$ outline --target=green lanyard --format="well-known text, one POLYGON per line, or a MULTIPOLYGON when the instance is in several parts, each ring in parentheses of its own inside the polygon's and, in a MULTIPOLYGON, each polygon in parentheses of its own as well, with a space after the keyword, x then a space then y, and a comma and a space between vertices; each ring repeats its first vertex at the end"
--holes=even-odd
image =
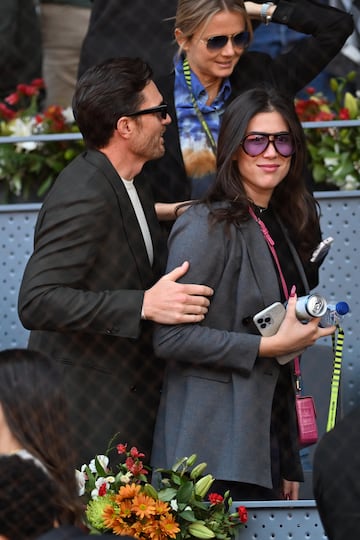
POLYGON ((205 133, 214 155, 216 155, 216 143, 209 127, 202 113, 199 108, 199 107, 192 90, 191 77, 191 73, 189 64, 187 59, 185 58, 183 62, 183 69, 185 80, 189 89, 193 105, 198 118, 205 133))
POLYGON ((344 332, 342 328, 338 326, 338 334, 335 342, 335 334, 332 335, 332 345, 334 356, 333 374, 332 375, 331 388, 329 409, 327 425, 326 431, 329 431, 334 428, 336 420, 337 405, 338 401, 339 390, 341 369, 342 357, 344 338, 344 332))

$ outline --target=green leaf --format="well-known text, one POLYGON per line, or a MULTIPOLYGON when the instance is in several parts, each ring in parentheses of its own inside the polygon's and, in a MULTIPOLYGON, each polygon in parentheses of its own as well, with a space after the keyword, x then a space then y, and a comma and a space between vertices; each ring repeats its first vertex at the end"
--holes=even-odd
POLYGON ((169 487, 170 488, 161 489, 158 493, 159 499, 165 502, 169 502, 170 501, 176 497, 177 491, 175 488, 169 487))
POLYGON ((95 467, 97 472, 100 477, 104 477, 107 476, 108 473, 105 471, 100 462, 98 459, 97 455, 95 458, 95 467))
POLYGON ((40 197, 41 197, 48 191, 52 184, 54 180, 55 179, 51 176, 48 176, 47 178, 41 185, 37 191, 37 195, 40 197))
POLYGON ((319 165, 315 165, 312 170, 313 177, 315 182, 318 183, 322 182, 326 180, 326 170, 324 166, 319 165))
POLYGON ((179 512, 179 516, 183 519, 189 522, 193 522, 197 521, 197 517, 196 519, 194 512, 191 510, 185 510, 181 512, 179 512))
POLYGON ((182 484, 178 490, 177 497, 178 502, 182 502, 186 503, 190 501, 193 494, 193 491, 194 487, 192 482, 191 481, 187 481, 182 484))
POLYGON ((189 458, 185 457, 183 458, 182 458, 175 463, 172 468, 172 471, 177 472, 180 467, 186 463, 189 458))

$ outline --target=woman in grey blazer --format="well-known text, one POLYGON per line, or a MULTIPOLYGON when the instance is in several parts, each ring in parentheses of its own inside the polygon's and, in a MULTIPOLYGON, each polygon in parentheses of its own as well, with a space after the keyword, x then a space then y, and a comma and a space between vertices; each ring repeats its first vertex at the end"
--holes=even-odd
POLYGON ((184 279, 207 284, 215 290, 207 316, 202 323, 190 325, 158 326, 155 336, 156 355, 167 359, 166 375, 155 431, 152 464, 156 467, 170 467, 177 458, 194 453, 208 464, 208 471, 221 481, 221 488, 230 488, 234 499, 297 498, 302 473, 298 450, 293 378, 293 361, 282 366, 276 361, 277 356, 301 350, 313 344, 317 339, 333 332, 335 328, 321 329, 316 318, 305 325, 297 320, 295 314, 296 293, 302 295, 309 292, 308 273, 314 286, 318 268, 309 260, 318 240, 315 233, 320 227, 314 199, 306 190, 302 174, 306 152, 303 131, 291 103, 274 91, 260 88, 246 92, 234 100, 225 113, 219 136, 216 181, 207 198, 189 208, 176 222, 169 239, 168 272, 186 258, 190 263, 190 270, 184 279), (260 337, 251 319, 256 313, 276 301, 285 301, 276 264, 259 225, 259 217, 267 226, 273 240, 290 295, 287 314, 277 334, 271 337, 260 337))

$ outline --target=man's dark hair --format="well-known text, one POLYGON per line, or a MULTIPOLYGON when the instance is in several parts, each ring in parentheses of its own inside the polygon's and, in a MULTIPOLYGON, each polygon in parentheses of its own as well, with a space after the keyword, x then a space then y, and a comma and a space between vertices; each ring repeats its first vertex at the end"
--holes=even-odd
POLYGON ((77 83, 72 103, 75 119, 82 134, 87 147, 97 149, 105 147, 108 143, 116 126, 118 120, 121 116, 135 112, 143 100, 142 91, 152 78, 152 70, 149 65, 139 58, 120 57, 120 58, 109 59, 88 69, 82 76, 77 83))

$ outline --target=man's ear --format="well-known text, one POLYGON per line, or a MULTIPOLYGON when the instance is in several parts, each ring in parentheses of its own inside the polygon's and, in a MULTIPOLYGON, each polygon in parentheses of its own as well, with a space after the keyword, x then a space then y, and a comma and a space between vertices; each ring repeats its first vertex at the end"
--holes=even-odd
POLYGON ((180 49, 186 51, 188 47, 188 39, 184 34, 179 28, 176 28, 174 32, 175 39, 180 49))
POLYGON ((125 116, 123 116, 118 119, 116 126, 116 130, 119 134, 121 136, 125 138, 128 138, 132 131, 132 123, 130 118, 125 116))

